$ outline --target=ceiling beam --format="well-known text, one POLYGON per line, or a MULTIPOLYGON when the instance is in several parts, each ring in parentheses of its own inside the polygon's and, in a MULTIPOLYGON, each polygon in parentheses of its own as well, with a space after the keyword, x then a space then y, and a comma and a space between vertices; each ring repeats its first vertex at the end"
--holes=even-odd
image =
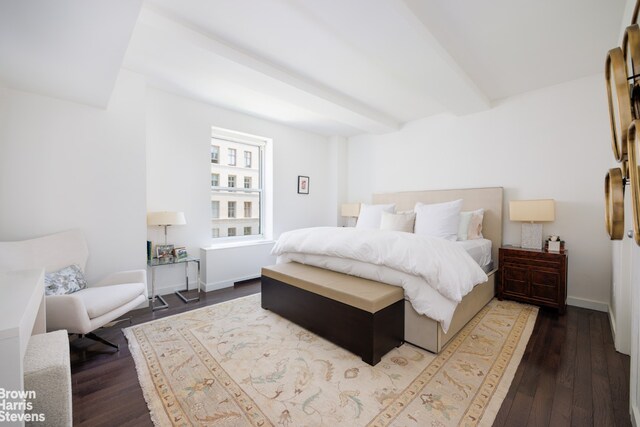
POLYGON ((375 110, 340 92, 336 91, 274 64, 267 60, 204 31, 188 23, 166 15, 159 10, 146 6, 142 8, 139 20, 139 25, 151 27, 176 40, 198 48, 203 51, 245 68, 242 84, 252 86, 253 90, 277 97, 312 112, 368 133, 385 133, 399 129, 400 125, 398 120, 383 113, 375 110), (247 73, 252 74, 252 79, 245 79, 247 73))

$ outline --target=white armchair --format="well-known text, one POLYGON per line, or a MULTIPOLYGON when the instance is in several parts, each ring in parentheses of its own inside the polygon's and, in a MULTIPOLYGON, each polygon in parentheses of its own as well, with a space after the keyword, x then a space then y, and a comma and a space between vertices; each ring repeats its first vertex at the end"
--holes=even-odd
MULTIPOLYGON (((119 346, 94 334, 93 331, 121 316, 145 302, 147 298, 146 270, 131 270, 112 274, 100 281, 72 294, 50 296, 46 296, 46 319, 48 331, 65 329, 70 333, 85 336, 116 348, 119 346)), ((20 270, 42 268, 47 272, 52 272, 76 263, 84 273, 88 254, 88 248, 82 232, 77 229, 30 240, 11 242, 0 242, 0 270, 20 270)))

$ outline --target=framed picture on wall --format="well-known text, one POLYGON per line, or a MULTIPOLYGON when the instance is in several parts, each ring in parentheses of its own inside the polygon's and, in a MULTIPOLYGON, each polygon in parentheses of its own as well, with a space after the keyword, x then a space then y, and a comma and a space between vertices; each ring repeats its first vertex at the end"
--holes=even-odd
POLYGON ((298 194, 309 194, 309 177, 307 176, 298 176, 298 191, 297 189, 298 194))

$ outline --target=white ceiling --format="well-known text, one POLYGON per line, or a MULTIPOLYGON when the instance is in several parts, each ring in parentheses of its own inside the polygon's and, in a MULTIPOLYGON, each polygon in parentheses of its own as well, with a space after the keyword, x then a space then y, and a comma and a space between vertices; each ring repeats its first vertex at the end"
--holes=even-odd
POLYGON ((326 135, 347 135, 389 132, 412 120, 444 112, 460 115, 488 109, 493 100, 602 72, 605 52, 617 44, 625 0, 540 0, 532 1, 494 0, 183 0, 147 0, 142 7, 139 0, 9 0, 0 2, 0 84, 105 107, 121 66, 145 75, 151 85, 209 103, 326 135))
POLYGON ((143 0, 111 0, 107 2, 99 0, 2 0, 0 4, 0 84, 10 87, 74 101, 103 108, 107 105, 143 0))

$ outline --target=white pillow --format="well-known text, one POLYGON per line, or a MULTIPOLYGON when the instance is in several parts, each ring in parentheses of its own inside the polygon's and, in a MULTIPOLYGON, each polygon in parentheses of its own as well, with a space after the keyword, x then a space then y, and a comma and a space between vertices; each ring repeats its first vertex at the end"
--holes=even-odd
POLYGON ((414 228, 415 216, 414 212, 395 214, 387 212, 382 212, 380 230, 399 231, 413 233, 414 228))
POLYGON ((462 205, 462 198, 451 202, 435 204, 427 204, 417 203, 414 208, 416 215, 415 227, 414 230, 415 234, 441 238, 452 241, 457 240, 457 236, 460 219, 460 213, 462 205))
POLYGON ((484 210, 483 208, 473 211, 464 211, 460 213, 460 221, 457 236, 457 240, 461 241, 470 240, 471 238, 469 235, 469 227, 473 216, 480 216, 480 224, 482 221, 484 210))
POLYGON ((355 228, 366 229, 380 229, 382 214, 382 212, 386 212, 395 213, 395 204, 369 205, 362 203, 358 219, 355 228))

